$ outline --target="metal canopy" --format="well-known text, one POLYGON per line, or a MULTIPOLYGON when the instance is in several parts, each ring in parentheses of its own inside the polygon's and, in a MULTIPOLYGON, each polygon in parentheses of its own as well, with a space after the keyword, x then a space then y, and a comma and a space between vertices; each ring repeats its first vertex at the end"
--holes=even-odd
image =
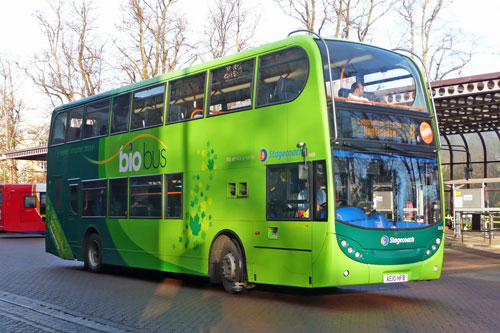
POLYGON ((436 81, 431 84, 439 123, 440 131, 442 135, 473 133, 489 131, 498 131, 500 128, 500 72, 495 73, 485 74, 455 79, 436 81))

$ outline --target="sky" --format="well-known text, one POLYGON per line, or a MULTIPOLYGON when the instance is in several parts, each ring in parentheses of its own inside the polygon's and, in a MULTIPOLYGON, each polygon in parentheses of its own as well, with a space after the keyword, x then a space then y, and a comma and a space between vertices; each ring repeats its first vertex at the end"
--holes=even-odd
MULTIPOLYGON (((463 71, 462 76, 500 72, 500 38, 498 34, 498 12, 500 12, 500 2, 496 0, 477 0, 473 2, 466 0, 455 0, 450 6, 443 11, 443 18, 459 26, 467 37, 474 36, 478 38, 478 45, 473 60, 463 71)), ((0 57, 10 58, 26 64, 33 55, 44 47, 45 40, 35 19, 34 14, 36 10, 47 10, 47 4, 46 0, 27 0, 7 1, 3 0, 0 14, 0 57)), ((285 38, 290 31, 300 28, 299 23, 286 16, 276 4, 270 0, 246 0, 245 4, 262 10, 262 14, 258 28, 254 37, 256 45, 285 38)), ((115 31, 114 26, 121 21, 120 5, 127 0, 96 0, 95 5, 99 14, 97 24, 103 31, 115 31)), ((204 22, 204 16, 208 13, 207 0, 181 0, 183 10, 188 20, 189 27, 192 31, 202 33, 204 22)), ((47 105, 40 93, 33 93, 32 90, 36 89, 28 79, 19 77, 20 84, 22 91, 30 91, 23 100, 30 110, 41 108, 47 105)), ((398 37, 384 31, 379 36, 384 36, 383 39, 373 40, 373 44, 384 47, 389 47, 389 43, 398 37)), ((392 17, 384 17, 384 26, 387 31, 395 31, 392 17)))

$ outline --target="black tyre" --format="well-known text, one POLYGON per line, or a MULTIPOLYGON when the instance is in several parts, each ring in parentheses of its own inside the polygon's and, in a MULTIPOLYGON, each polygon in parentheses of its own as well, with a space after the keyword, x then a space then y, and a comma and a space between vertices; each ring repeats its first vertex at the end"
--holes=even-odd
POLYGON ((101 240, 98 234, 94 233, 88 236, 85 243, 84 250, 84 268, 91 272, 98 273, 103 271, 102 256, 102 251, 101 240))
POLYGON ((226 291, 230 293, 240 293, 245 290, 244 285, 246 281, 243 258, 239 247, 235 241, 229 238, 225 243, 222 248, 220 259, 220 273, 223 286, 226 291))

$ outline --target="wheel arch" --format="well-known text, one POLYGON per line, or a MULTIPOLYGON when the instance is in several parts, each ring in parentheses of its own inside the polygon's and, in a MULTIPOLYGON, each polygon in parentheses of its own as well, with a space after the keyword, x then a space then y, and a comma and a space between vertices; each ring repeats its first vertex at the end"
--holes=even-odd
POLYGON ((231 239, 234 240, 239 249, 243 259, 244 265, 244 275, 247 280, 247 272, 246 263, 247 265, 246 257, 246 253, 244 248, 243 243, 240 238, 233 230, 227 229, 223 229, 217 233, 214 237, 210 246, 209 254, 208 273, 209 278, 212 283, 220 283, 220 274, 214 274, 218 268, 219 261, 221 252, 224 244, 227 239, 231 239))

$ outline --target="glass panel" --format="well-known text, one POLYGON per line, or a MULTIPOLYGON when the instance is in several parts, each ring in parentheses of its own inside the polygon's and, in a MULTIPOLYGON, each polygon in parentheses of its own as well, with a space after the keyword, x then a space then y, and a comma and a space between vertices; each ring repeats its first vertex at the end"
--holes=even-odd
POLYGON ((179 121, 203 117, 204 111, 204 94, 206 78, 206 73, 201 73, 199 74, 176 80, 169 82, 169 88, 170 92, 169 99, 169 106, 167 112, 167 123, 177 122, 179 121))
POLYGON ((268 218, 277 218, 293 220, 296 219, 309 219, 309 214, 310 200, 308 180, 308 169, 304 169, 304 164, 295 164, 287 166, 269 166, 269 173, 268 204, 268 218))
POLYGON ((448 139, 450 142, 451 147, 450 147, 452 150, 451 155, 453 158, 453 163, 467 162, 466 152, 465 154, 464 149, 464 143, 462 139, 459 135, 450 135, 449 134, 448 139))
POLYGON ((84 138, 89 138, 94 137, 103 136, 108 134, 109 114, 109 108, 110 102, 109 98, 104 100, 100 101, 87 105, 86 108, 84 126, 84 138))
POLYGON ((183 177, 181 173, 177 174, 173 174, 165 175, 165 185, 166 189, 165 202, 165 218, 182 218, 182 209, 183 187, 183 177))
POLYGON ((127 217, 127 198, 128 178, 122 178, 120 179, 110 179, 109 184, 109 216, 114 217, 127 217))
POLYGON ((161 175, 154 175, 156 176, 135 177, 130 179, 130 217, 154 217, 161 218, 162 214, 162 179, 161 175))
POLYGON ((316 41, 321 51, 325 70, 324 74, 327 92, 327 96, 331 95, 331 89, 333 85, 335 100, 357 103, 365 103, 373 105, 392 106, 413 111, 428 112, 426 97, 418 69, 410 59, 397 53, 371 46, 354 43, 337 41, 327 41, 332 72, 332 82, 330 82, 326 50, 322 42, 316 41))
POLYGON ((396 155, 378 155, 335 150, 334 155, 336 211, 336 220, 357 226, 369 228, 398 228, 403 229, 425 227, 431 224, 441 221, 438 162, 434 159, 411 157, 396 155))
POLYGON ((285 102, 295 99, 301 92, 304 88, 308 77, 309 65, 307 55, 303 49, 296 47, 259 57, 259 70, 257 88, 257 106, 285 102))
POLYGON ((25 196, 24 199, 24 208, 36 208, 36 197, 34 196, 25 196))
POLYGON ((68 126, 67 136, 67 140, 65 141, 69 142, 73 141, 80 140, 83 115, 83 107, 80 107, 69 111, 68 126))
POLYGON ((98 180, 94 181, 81 182, 83 187, 82 194, 83 195, 82 216, 106 216, 106 208, 107 180, 98 180))
POLYGON ((486 184, 487 190, 487 195, 486 199, 489 206, 490 207, 496 207, 494 208, 500 207, 500 183, 496 182, 498 183, 488 183, 486 184))
POLYGON ((441 156, 441 160, 443 164, 445 163, 449 163, 450 161, 450 154, 449 147, 446 140, 441 135, 440 140, 440 141, 442 145, 442 149, 440 152, 441 156))
POLYGON ((449 165, 442 165, 443 179, 445 181, 450 180, 451 174, 451 166, 449 165))
POLYGON ((138 91, 134 93, 132 108, 132 112, 131 129, 137 129, 144 128, 163 124, 164 101, 165 85, 163 84, 158 86, 152 87, 144 90, 138 91))
POLYGON ((484 139, 487 151, 487 160, 490 161, 500 161, 500 149, 497 148, 500 147, 500 142, 497 133, 495 132, 489 131, 491 132, 483 132, 482 135, 484 139))
POLYGON ((465 179, 465 169, 466 165, 465 163, 461 163, 459 164, 454 164, 453 167, 453 178, 454 180, 465 179))
POLYGON ((488 177, 489 178, 499 178, 500 176, 500 163, 488 163, 487 167, 488 177))
POLYGON ((40 193, 40 214, 42 215, 46 214, 46 193, 40 193))
POLYGON ((70 204, 72 211, 74 214, 78 214, 78 185, 70 185, 70 204))
POLYGON ((51 146, 52 145, 57 144, 64 143, 65 139, 66 122, 67 118, 67 114, 68 113, 64 112, 63 113, 59 113, 56 117, 52 126, 51 146))
POLYGON ((327 186, 326 169, 326 165, 324 161, 314 162, 314 173, 315 183, 314 181, 315 191, 314 203, 315 211, 315 220, 326 220, 328 215, 327 214, 328 210, 327 203, 327 186))
MULTIPOLYGON (((484 167, 485 169, 484 163, 471 163, 470 166, 473 170, 471 174, 470 173, 470 178, 472 179, 485 178, 484 175, 484 167)), ((465 177, 465 173, 464 171, 464 175, 465 177)))
POLYGON ((130 99, 130 94, 131 93, 119 96, 113 98, 112 120, 111 127, 111 133, 115 133, 124 132, 128 131, 129 121, 130 99))
POLYGON ((251 108, 253 86, 252 85, 254 74, 254 67, 255 59, 246 61, 222 67, 211 71, 211 89, 209 107, 209 115, 213 115, 236 110, 251 108))
POLYGON ((466 133, 468 134, 464 134, 465 139, 467 143, 469 151, 471 155, 471 162, 483 162, 484 160, 484 148, 480 138, 478 134, 476 133, 466 133))

